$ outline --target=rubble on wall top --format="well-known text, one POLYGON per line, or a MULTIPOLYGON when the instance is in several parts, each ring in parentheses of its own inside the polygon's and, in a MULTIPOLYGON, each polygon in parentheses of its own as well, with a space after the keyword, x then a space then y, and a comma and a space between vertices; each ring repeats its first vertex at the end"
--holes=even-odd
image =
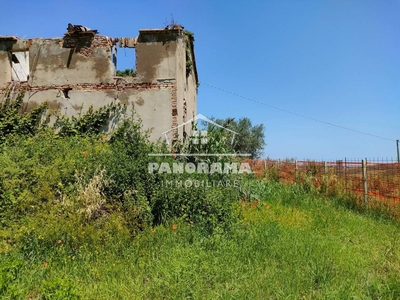
POLYGON ((73 25, 70 23, 69 23, 67 28, 68 32, 64 35, 72 35, 87 34, 91 34, 96 35, 98 32, 98 30, 91 30, 90 28, 80 25, 73 25))
MULTIPOLYGON (((64 37, 69 36, 93 35, 94 36, 98 34, 98 30, 87 27, 80 25, 75 25, 68 23, 67 31, 64 35, 64 37)), ((179 32, 184 30, 183 26, 179 24, 171 24, 163 28, 141 29, 140 28, 139 32, 148 33, 167 33, 168 31, 179 32)), ((120 43, 119 47, 123 47, 134 48, 138 41, 138 36, 132 38, 115 38, 111 39, 113 44, 120 43)), ((17 36, 0 36, 0 41, 16 41, 20 40, 17 36)), ((52 40, 63 39, 60 37, 56 37, 54 38, 40 38, 28 39, 31 40, 52 40)))
POLYGON ((178 24, 170 24, 164 28, 160 28, 154 29, 155 28, 149 29, 141 29, 138 31, 143 32, 161 32, 176 31, 180 31, 184 30, 184 27, 182 25, 178 24))
POLYGON ((171 23, 173 24, 168 25, 163 29, 168 30, 175 29, 179 29, 183 30, 185 28, 181 25, 176 23, 171 23))

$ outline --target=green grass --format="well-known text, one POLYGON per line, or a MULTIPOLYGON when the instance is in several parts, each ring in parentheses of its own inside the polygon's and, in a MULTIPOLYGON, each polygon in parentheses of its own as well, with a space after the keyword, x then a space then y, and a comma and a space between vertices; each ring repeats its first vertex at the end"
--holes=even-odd
MULTIPOLYGON (((247 187, 251 201, 237 202, 237 209, 242 212, 241 221, 228 232, 216 229, 213 235, 205 235, 201 225, 178 222, 176 230, 167 225, 145 230, 133 239, 124 230, 118 231, 104 243, 100 240, 91 241, 73 249, 66 244, 55 241, 41 255, 29 256, 8 240, 1 241, 0 268, 0 294, 3 299, 173 299, 396 299, 400 297, 400 271, 399 224, 349 210, 340 205, 338 199, 329 200, 305 192, 297 186, 285 187, 279 184, 254 182, 247 187)), ((109 219, 118 228, 118 218, 109 219)))
MULTIPOLYGON (((53 128, 42 128, 38 125, 39 115, 18 115, 21 98, 16 102, 1 106, 0 127, 7 129, 0 141, 0 259, 0 299, 396 299, 400 298, 400 271, 399 224, 389 220, 391 216, 379 208, 366 210, 354 199, 343 197, 339 188, 332 191, 316 188, 312 177, 305 177, 301 184, 286 186, 275 182, 267 182, 233 174, 153 174, 148 172, 149 154, 167 151, 165 145, 149 143, 139 121, 126 120, 106 136, 97 135, 113 108, 109 106, 74 120, 59 119, 60 129, 56 135, 53 128), (197 188, 174 187, 161 185, 164 180, 239 180, 242 189, 225 187, 197 188)), ((224 136, 209 134, 206 149, 180 147, 189 153, 225 153, 224 136)), ((273 181, 278 178, 266 176, 273 181)))

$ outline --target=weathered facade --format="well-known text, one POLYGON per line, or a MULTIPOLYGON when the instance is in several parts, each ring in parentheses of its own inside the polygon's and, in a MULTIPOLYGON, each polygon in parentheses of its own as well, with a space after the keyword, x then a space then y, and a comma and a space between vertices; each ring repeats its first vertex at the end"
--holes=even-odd
MULTIPOLYGON (((47 100, 50 109, 55 110, 67 115, 78 115, 83 113, 91 106, 97 109, 114 101, 118 101, 127 105, 127 114, 133 109, 140 115, 145 128, 153 128, 151 139, 156 140, 162 136, 162 132, 175 127, 196 115, 196 93, 198 81, 193 45, 193 37, 185 32, 181 26, 177 25, 163 29, 142 29, 136 38, 113 38, 98 35, 96 30, 69 24, 68 31, 62 38, 41 39, 20 39, 16 37, 0 36, 0 100, 7 91, 25 91, 25 109, 29 110, 47 100), (116 64, 118 48, 136 48, 136 75, 132 77, 116 77, 116 64)), ((184 136, 185 128, 180 127, 169 137, 173 139, 184 136)))

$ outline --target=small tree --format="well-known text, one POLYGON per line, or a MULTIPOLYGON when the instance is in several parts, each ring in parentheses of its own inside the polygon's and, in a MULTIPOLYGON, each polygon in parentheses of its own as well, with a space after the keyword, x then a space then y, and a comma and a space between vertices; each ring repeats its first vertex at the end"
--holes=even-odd
MULTIPOLYGON (((215 122, 226 128, 236 132, 237 133, 233 141, 232 147, 235 152, 240 153, 246 153, 251 154, 251 158, 259 158, 263 154, 263 150, 265 145, 264 136, 264 124, 255 125, 253 126, 249 118, 244 118, 240 118, 237 122, 234 118, 220 119, 216 119, 215 122)), ((218 130, 224 130, 219 128, 218 130)))

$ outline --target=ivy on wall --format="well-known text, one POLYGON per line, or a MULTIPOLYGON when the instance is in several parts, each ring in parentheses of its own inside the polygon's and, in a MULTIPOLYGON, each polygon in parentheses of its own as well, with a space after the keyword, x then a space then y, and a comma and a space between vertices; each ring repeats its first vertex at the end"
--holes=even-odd
MULTIPOLYGON (((185 30, 186 46, 186 77, 188 77, 193 73, 194 63, 192 57, 191 41, 192 43, 194 40, 194 33, 187 30, 185 30)), ((198 89, 200 85, 200 84, 197 80, 196 85, 196 94, 198 91, 198 89)))
POLYGON ((105 130, 111 119, 115 117, 125 109, 125 105, 118 103, 111 103, 95 111, 91 105, 86 113, 79 117, 69 117, 65 115, 57 114, 55 122, 53 126, 48 126, 51 114, 48 109, 48 105, 46 101, 28 112, 23 112, 23 105, 24 93, 20 93, 15 97, 11 97, 7 94, 4 99, 0 104, 0 145, 6 141, 7 137, 14 135, 34 135, 40 131, 50 127, 54 129, 58 136, 89 135, 97 134, 105 130))
POLYGON ((191 73, 192 75, 193 69, 193 62, 191 54, 191 40, 195 41, 194 40, 194 34, 191 32, 187 30, 185 30, 186 48, 186 77, 189 77, 191 73))
POLYGON ((4 142, 7 137, 11 135, 34 135, 40 128, 43 115, 47 109, 47 102, 44 103, 26 113, 23 112, 23 105, 24 93, 19 93, 15 98, 10 96, 10 94, 6 95, 2 103, 0 103, 0 144, 4 142))

